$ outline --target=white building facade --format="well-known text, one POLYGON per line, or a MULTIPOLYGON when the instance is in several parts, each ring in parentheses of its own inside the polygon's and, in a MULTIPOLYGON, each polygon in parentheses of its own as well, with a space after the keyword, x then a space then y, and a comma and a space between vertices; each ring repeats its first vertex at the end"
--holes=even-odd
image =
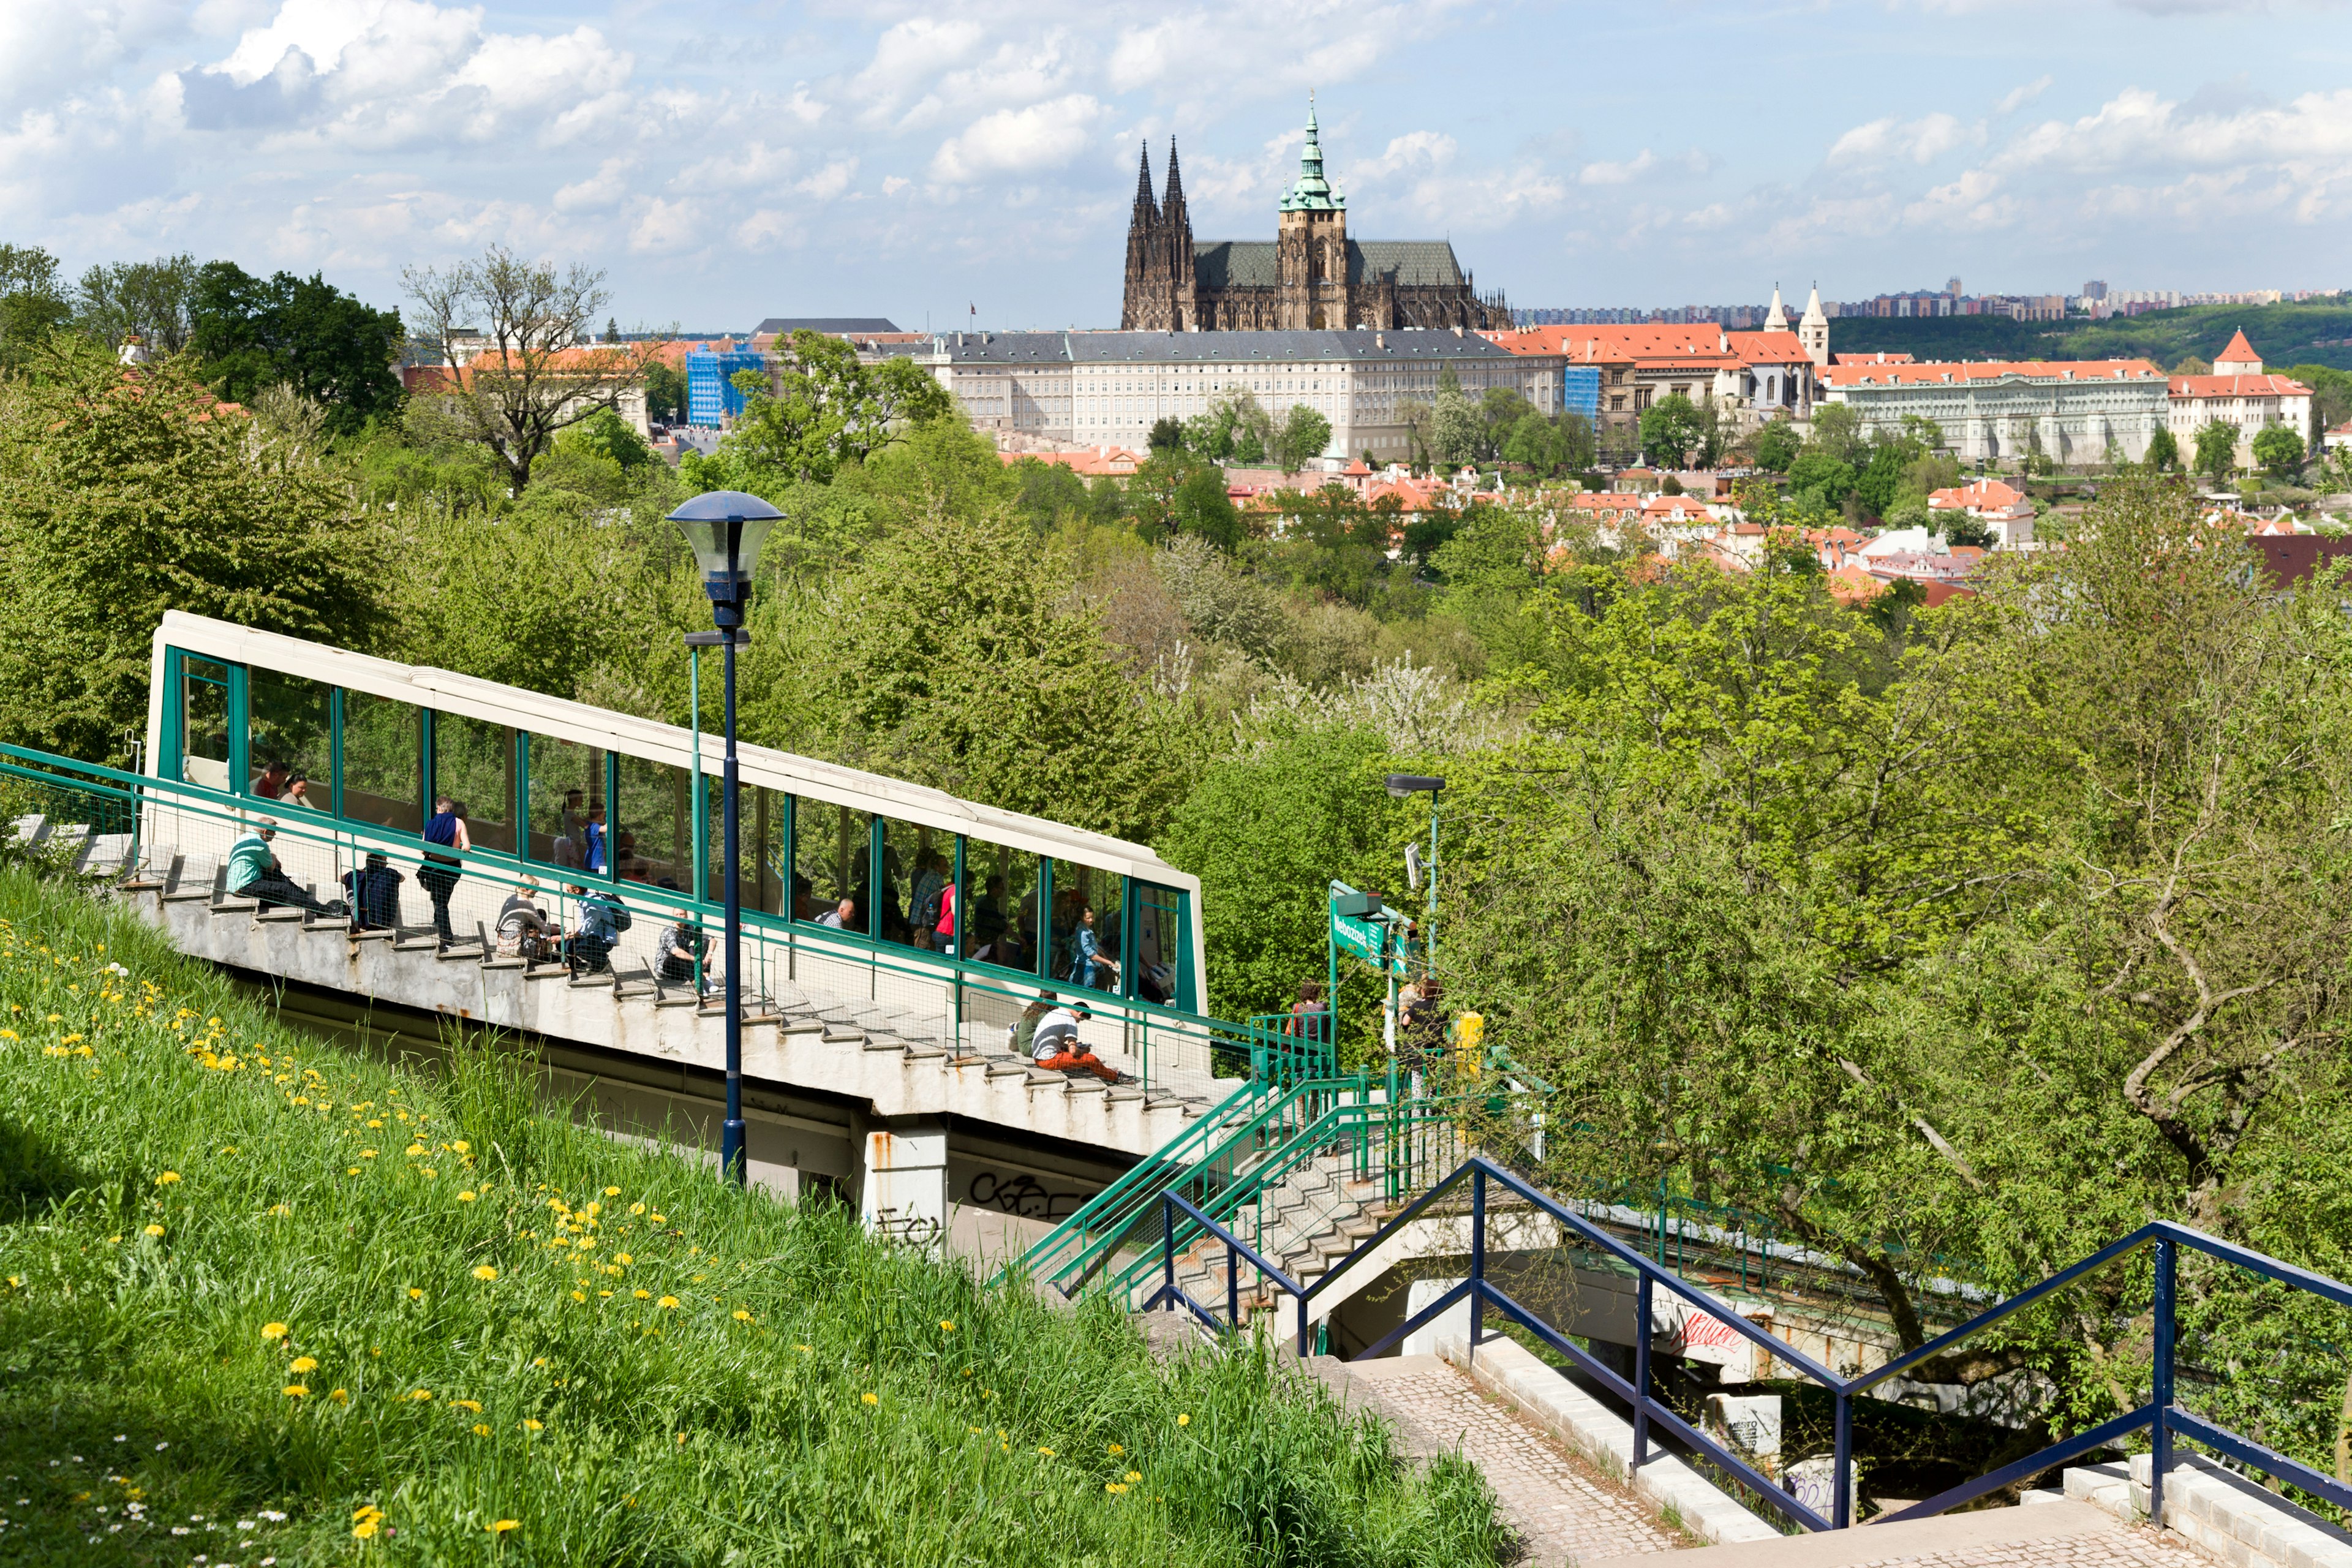
POLYGON ((1474 404, 1491 387, 1526 394, 1538 408, 1558 407, 1558 367, 1528 366, 1521 358, 1471 331, 1404 329, 1392 331, 961 332, 939 335, 911 349, 918 360, 960 401, 975 430, 1063 442, 1141 446, 1159 418, 1192 419, 1227 391, 1245 391, 1277 418, 1300 404, 1318 411, 1332 426, 1328 456, 1370 454, 1376 461, 1404 460, 1413 449, 1405 406, 1432 404, 1448 372, 1474 404))
POLYGON ((1945 447, 1965 461, 2012 461, 2038 450, 2058 463, 2077 465, 2143 458, 2148 443, 2169 419, 2169 379, 2147 361, 2136 359, 2105 361, 1833 364, 1820 372, 1822 402, 1844 404, 1856 410, 1865 434, 1879 430, 1896 435, 1908 416, 1932 420, 1943 432, 1945 447))
POLYGON ((2265 374, 2263 361, 2239 331, 2207 375, 2171 377, 2169 426, 2185 462, 2192 456, 2197 434, 2216 420, 2237 426, 2236 465, 2248 469, 2256 466, 2252 442, 2265 429, 2284 425, 2315 451, 2323 445, 2314 426, 2312 388, 2287 376, 2265 374))

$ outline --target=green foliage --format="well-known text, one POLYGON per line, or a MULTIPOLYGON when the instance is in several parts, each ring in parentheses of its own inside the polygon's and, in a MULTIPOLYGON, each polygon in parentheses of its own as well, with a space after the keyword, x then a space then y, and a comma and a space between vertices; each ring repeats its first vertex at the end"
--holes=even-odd
POLYGON ((203 363, 205 384, 225 399, 248 403, 265 388, 284 384, 328 409, 332 430, 348 434, 395 410, 404 394, 394 368, 404 334, 398 310, 376 310, 314 276, 307 280, 282 270, 265 280, 248 274, 231 261, 213 261, 196 270, 188 300, 189 345, 203 363))
POLYGON ((1171 416, 1163 416, 1153 423, 1147 438, 1148 448, 1155 452, 1177 449, 1185 446, 1183 424, 1171 416))
POLYGON ((2240 435, 2238 427, 2231 422, 2218 418, 2210 421, 2196 432, 2194 446, 2195 471, 2207 476, 2216 487, 2226 483, 2235 469, 2235 455, 2240 435))
POLYGON ((1429 446, 1437 461, 1450 465, 1468 464, 1477 457, 1486 432, 1476 408, 1463 392, 1451 367, 1442 371, 1429 416, 1429 446))
POLYGON ((1330 441, 1331 424, 1320 412, 1304 404, 1295 405, 1273 430, 1267 452, 1285 473, 1296 473, 1322 453, 1330 441))
POLYGON ((1785 493, 1794 501, 1813 509, 1835 511, 1856 487, 1857 478, 1853 466, 1823 451, 1808 450, 1794 460, 1787 471, 1785 493))
POLYGON ((2210 374, 2210 361, 2241 329, 2258 348, 2267 345, 2283 360, 2292 345, 2329 344, 2328 349, 2294 348, 2294 354, 2340 368, 2352 368, 2352 353, 2340 345, 2352 332, 2352 294, 2338 293, 2329 298, 2258 307, 2233 305, 2193 306, 2095 321, 2078 319, 2061 323, 2017 321, 1997 317, 1892 318, 1843 317, 1833 325, 1834 346, 1841 353, 1906 352, 1922 360, 2146 358, 2178 374, 2210 374), (2193 372, 2178 368, 2183 358, 2197 359, 2200 367, 2193 372))
POLYGON ((1840 403, 1818 404, 1814 409, 1811 433, 1804 450, 1827 456, 1858 468, 1869 459, 1869 445, 1862 428, 1860 416, 1851 405, 1840 403))
POLYGON ((1206 409, 1183 422, 1183 443, 1189 450, 1213 462, 1246 466, 1264 460, 1271 420, 1248 389, 1231 385, 1213 395, 1206 409))
POLYGON ((871 1240, 839 1205, 792 1206, 719 1183, 691 1152, 622 1144, 527 1101, 525 1066, 462 1046, 449 1084, 299 1035, 135 920, 11 872, 0 876, 0 1001, 45 1023, 0 1055, 0 1170, 35 1223, 7 1226, 0 1316, 0 1463, 18 1478, 9 1550, 23 1561, 122 1565, 184 1556, 173 1521, 250 1520, 249 1530, 194 1538, 239 1560, 456 1562, 851 1563, 1161 1565, 1171 1555, 1255 1568, 1306 1562, 1363 1568, 1490 1564, 1504 1543, 1486 1484, 1458 1458, 1405 1467, 1387 1433, 1251 1343, 1159 1360, 1108 1300, 1056 1310, 1023 1284, 983 1285, 965 1264, 871 1240), (95 1492, 122 1530, 92 1530, 95 1492), (565 1232, 588 1246, 557 1254, 546 1238, 565 1232), (38 1051, 69 1035, 89 1056, 38 1051))
POLYGON ((1676 392, 1656 401, 1641 414, 1640 438, 1643 451, 1651 460, 1679 468, 1705 437, 1699 411, 1687 396, 1676 392))
POLYGON ((669 426, 686 423, 688 405, 688 386, 683 372, 660 359, 648 363, 643 374, 649 422, 669 426))
POLYGON ((192 255, 184 254, 142 262, 92 266, 79 283, 75 308, 77 327, 110 347, 120 347, 130 334, 137 333, 152 353, 176 354, 187 346, 193 329, 191 310, 198 268, 192 255))
POLYGON ((855 348, 841 339, 803 329, 778 347, 780 364, 772 395, 756 395, 714 458, 682 461, 681 471, 698 489, 734 488, 767 496, 791 483, 828 483, 845 464, 866 461, 921 426, 945 419, 953 412, 952 398, 912 361, 898 357, 870 364, 860 360, 855 348))
POLYGON ((168 607, 365 649, 374 646, 384 624, 379 593, 385 560, 380 530, 354 512, 347 491, 308 453, 288 448, 244 416, 221 413, 182 361, 165 362, 127 379, 104 348, 63 333, 38 353, 34 374, 0 393, 0 731, 13 741, 95 759, 120 759, 146 721, 151 637, 168 607))
POLYGON ((2252 452, 2255 461, 2270 477, 2278 479, 2291 479, 2300 472, 2305 457, 2305 444, 2302 436, 2284 425, 2273 425, 2257 433, 2252 443, 2252 452))
POLYGON ((1757 437, 1755 457, 1756 466, 1768 472, 1785 473, 1796 458, 1803 444, 1796 432, 1793 422, 1784 418, 1777 418, 1765 425, 1757 437))
POLYGON ((72 308, 58 279, 58 261, 42 247, 0 243, 0 367, 23 368, 39 343, 71 319, 72 308))
POLYGON ((604 407, 562 433, 557 438, 558 448, 591 453, 608 460, 626 473, 645 469, 656 461, 652 449, 635 429, 614 410, 604 407))
POLYGON ((1260 740, 1252 752, 1207 768, 1154 845, 1170 862, 1202 878, 1204 907, 1213 910, 1206 965, 1211 1010, 1226 1018, 1287 1010, 1302 980, 1322 981, 1327 971, 1325 889, 1334 878, 1361 888, 1389 885, 1398 877, 1403 840, 1410 835, 1381 784, 1384 747, 1378 737, 1360 730, 1286 725, 1260 740))

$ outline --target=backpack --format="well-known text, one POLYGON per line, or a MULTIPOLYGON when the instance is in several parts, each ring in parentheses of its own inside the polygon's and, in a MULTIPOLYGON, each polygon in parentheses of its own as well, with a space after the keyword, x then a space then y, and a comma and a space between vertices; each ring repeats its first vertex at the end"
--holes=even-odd
POLYGON ((610 911, 613 927, 616 932, 625 932, 630 930, 633 923, 633 915, 626 906, 616 900, 606 900, 606 904, 610 911))
POLYGON ((924 931, 934 931, 939 925, 943 897, 950 884, 943 882, 927 896, 918 911, 915 923, 918 928, 924 931))

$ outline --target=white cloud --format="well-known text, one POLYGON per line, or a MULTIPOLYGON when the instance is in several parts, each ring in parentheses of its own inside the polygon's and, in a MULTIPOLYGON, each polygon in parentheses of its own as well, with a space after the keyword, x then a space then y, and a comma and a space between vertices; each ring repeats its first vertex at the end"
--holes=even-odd
POLYGON ((629 194, 630 177, 635 161, 624 157, 614 157, 604 160, 595 173, 577 182, 562 186, 556 192, 551 202, 557 211, 565 213, 606 211, 621 205, 629 194))
POLYGON ((2053 78, 2046 73, 2032 81, 2017 87, 2000 100, 1996 106, 1996 112, 2001 114, 2011 113, 2040 96, 2052 85, 2053 78))
POLYGON ((1905 160, 1922 164, 1970 142, 1981 142, 1985 133, 1983 124, 1967 125, 1949 113, 1935 112, 1907 122, 1890 117, 1874 121, 1845 132, 1832 145, 1827 157, 1832 163, 1905 160))
POLYGON ((1616 185, 1631 183, 1654 167, 1658 161, 1651 150, 1645 148, 1631 161, 1587 163, 1578 174, 1579 183, 1585 185, 1616 185))
POLYGON ((1005 110, 985 116, 940 146, 931 163, 932 177, 945 184, 962 184, 990 174, 1030 174, 1067 165, 1085 149, 1109 111, 1089 94, 1075 94, 1020 110, 1005 110))

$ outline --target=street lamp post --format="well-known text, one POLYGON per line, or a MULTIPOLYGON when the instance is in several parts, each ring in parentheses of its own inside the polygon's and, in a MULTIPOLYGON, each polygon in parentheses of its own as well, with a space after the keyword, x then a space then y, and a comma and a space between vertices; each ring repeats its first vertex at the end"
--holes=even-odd
POLYGON ((1390 796, 1402 799, 1423 792, 1431 796, 1429 885, 1425 909, 1423 941, 1425 966, 1433 977, 1436 951, 1434 935, 1438 897, 1437 884, 1439 847, 1438 826, 1438 799, 1446 782, 1443 777, 1393 773, 1386 775, 1384 782, 1390 796))
MULTIPOLYGON (((782 513, 760 497, 735 491, 714 491, 692 498, 670 514, 696 556, 713 610, 717 634, 689 634, 689 643, 719 642, 724 648, 723 872, 726 968, 724 1008, 726 1110, 721 1146, 721 1171, 740 1187, 747 1179, 741 1091, 741 921, 738 867, 740 826, 736 692, 736 647, 745 641, 743 611, 761 546, 782 513)), ((702 787, 698 775, 694 785, 698 796, 702 787)))

